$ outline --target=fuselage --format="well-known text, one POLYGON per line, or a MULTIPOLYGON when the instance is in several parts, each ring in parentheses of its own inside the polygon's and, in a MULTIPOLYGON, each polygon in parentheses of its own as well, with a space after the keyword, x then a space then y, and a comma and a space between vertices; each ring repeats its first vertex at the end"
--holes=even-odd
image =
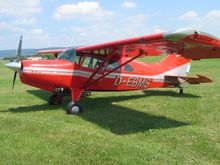
POLYGON ((165 75, 170 75, 183 74, 180 76, 185 76, 189 68, 189 60, 179 57, 177 57, 182 59, 175 62, 176 58, 171 56, 172 59, 167 59, 161 62, 153 63, 147 63, 134 60, 112 72, 101 79, 97 81, 102 75, 107 73, 116 67, 119 66, 130 59, 127 58, 122 58, 119 60, 107 65, 105 69, 97 72, 92 78, 87 85, 89 79, 93 74, 96 68, 94 68, 95 62, 92 67, 87 60, 86 64, 78 64, 74 62, 66 60, 61 59, 51 60, 38 60, 40 61, 24 60, 22 62, 22 69, 20 72, 20 77, 22 82, 29 85, 49 91, 53 92, 56 88, 63 88, 68 89, 77 88, 81 89, 84 88, 91 91, 103 91, 110 90, 108 91, 121 90, 140 90, 149 88, 153 88, 170 87, 174 85, 170 82, 166 82, 164 78, 165 75))

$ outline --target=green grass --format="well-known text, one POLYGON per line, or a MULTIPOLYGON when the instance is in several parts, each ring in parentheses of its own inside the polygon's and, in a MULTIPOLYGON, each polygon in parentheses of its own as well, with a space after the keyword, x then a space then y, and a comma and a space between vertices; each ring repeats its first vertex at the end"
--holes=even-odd
POLYGON ((4 62, 0 61, 0 164, 107 164, 220 164, 220 60, 193 61, 191 75, 198 73, 207 75, 213 79, 214 83, 190 86, 186 84, 185 94, 181 96, 177 93, 178 89, 155 89, 143 91, 119 92, 94 92, 92 96, 81 98, 81 104, 86 112, 76 116, 66 115, 64 111, 69 98, 66 98, 62 106, 48 106, 47 101, 50 94, 44 91, 21 84, 17 79, 14 92, 11 91, 13 72, 3 67, 4 62))

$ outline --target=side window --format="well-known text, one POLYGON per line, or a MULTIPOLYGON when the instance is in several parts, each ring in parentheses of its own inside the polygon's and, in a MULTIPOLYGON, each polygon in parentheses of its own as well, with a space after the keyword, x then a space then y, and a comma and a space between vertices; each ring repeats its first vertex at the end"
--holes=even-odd
POLYGON ((133 72, 134 70, 134 69, 130 64, 126 64, 124 67, 124 71, 129 72, 133 72))
POLYGON ((80 58, 79 54, 76 53, 75 59, 75 63, 78 64, 79 64, 79 60, 80 58))
POLYGON ((102 62, 102 60, 98 59, 94 59, 94 69, 97 69, 100 65, 102 62))
POLYGON ((100 64, 102 61, 101 59, 98 59, 94 57, 85 56, 87 57, 84 57, 82 64, 82 66, 87 68, 94 69, 98 68, 100 64))
POLYGON ((85 57, 83 61, 82 66, 88 68, 89 66, 89 62, 90 64, 91 57, 85 57))
MULTIPOLYGON (((119 62, 110 62, 107 67, 108 70, 112 70, 121 65, 120 64, 119 62)), ((120 68, 119 68, 115 71, 119 71, 120 73, 120 68)))

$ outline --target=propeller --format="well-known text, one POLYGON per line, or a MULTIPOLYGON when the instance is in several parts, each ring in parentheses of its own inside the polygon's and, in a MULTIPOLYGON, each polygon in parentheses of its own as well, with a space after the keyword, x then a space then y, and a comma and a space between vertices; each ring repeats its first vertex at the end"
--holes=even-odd
POLYGON ((14 90, 15 80, 16 82, 17 71, 15 71, 14 74, 13 83, 12 88, 12 92, 14 90))
POLYGON ((16 62, 19 62, 21 59, 21 54, 22 44, 22 40, 23 38, 21 34, 18 47, 16 54, 16 62))
POLYGON ((21 70, 21 63, 20 59, 21 61, 21 57, 22 41, 22 34, 20 37, 18 48, 16 54, 16 60, 12 62, 5 64, 5 66, 14 71, 14 75, 12 87, 12 91, 13 91, 17 75, 17 72, 21 70))

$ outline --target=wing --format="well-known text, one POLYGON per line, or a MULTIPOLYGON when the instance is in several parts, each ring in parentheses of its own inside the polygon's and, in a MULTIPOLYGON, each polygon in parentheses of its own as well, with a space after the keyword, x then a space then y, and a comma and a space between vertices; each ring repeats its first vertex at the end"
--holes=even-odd
POLYGON ((44 54, 42 55, 46 54, 50 54, 55 56, 56 57, 61 53, 66 50, 68 49, 52 49, 50 50, 40 50, 39 49, 38 54, 44 54))
POLYGON ((202 59, 216 58, 220 58, 220 40, 217 38, 207 33, 195 30, 178 30, 178 31, 167 33, 161 33, 152 35, 144 36, 123 40, 88 46, 82 47, 78 47, 75 51, 85 53, 98 52, 96 53, 104 55, 115 52, 113 58, 121 58, 122 56, 129 57, 134 57, 141 48, 145 53, 141 56, 154 56, 168 54, 179 54, 186 58, 195 60, 202 59), (99 53, 104 52, 106 53, 99 53))

